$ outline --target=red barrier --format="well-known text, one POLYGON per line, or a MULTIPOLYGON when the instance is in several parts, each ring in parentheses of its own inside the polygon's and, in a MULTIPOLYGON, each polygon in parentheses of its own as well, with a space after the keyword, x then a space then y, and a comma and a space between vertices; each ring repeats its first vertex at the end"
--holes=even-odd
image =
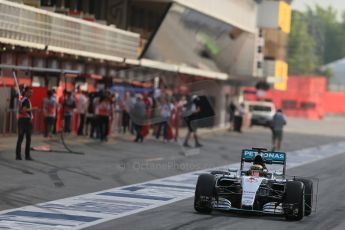
POLYGON ((323 96, 325 96, 324 101, 325 101, 324 106, 324 108, 327 113, 340 114, 345 114, 345 93, 341 92, 328 92, 323 96))
POLYGON ((340 112, 345 110, 344 106, 339 106, 339 104, 345 101, 332 94, 328 96, 329 92, 326 92, 327 81, 325 77, 309 76, 290 76, 288 80, 287 90, 285 91, 272 90, 265 93, 264 97, 258 98, 253 92, 254 88, 245 88, 246 92, 250 92, 245 97, 246 100, 271 100, 277 108, 282 108, 288 116, 312 119, 321 119, 326 112, 336 111, 340 112))
POLYGON ((35 107, 39 108, 41 112, 35 116, 39 115, 36 117, 34 116, 33 124, 36 124, 36 121, 38 125, 38 129, 42 134, 44 131, 44 122, 42 109, 43 103, 44 98, 46 98, 48 89, 47 87, 33 87, 33 93, 31 99, 32 106, 35 107))

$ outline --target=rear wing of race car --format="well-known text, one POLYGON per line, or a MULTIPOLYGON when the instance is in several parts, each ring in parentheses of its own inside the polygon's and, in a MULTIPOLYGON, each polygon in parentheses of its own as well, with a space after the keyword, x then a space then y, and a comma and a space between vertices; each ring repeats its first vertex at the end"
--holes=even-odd
POLYGON ((254 160, 257 155, 261 155, 262 158, 265 164, 276 164, 283 165, 283 173, 285 176, 286 166, 286 153, 284 152, 267 151, 266 149, 260 148, 254 148, 252 149, 246 149, 242 150, 241 161, 241 170, 242 170, 244 162, 250 162, 248 163, 254 162, 254 160))

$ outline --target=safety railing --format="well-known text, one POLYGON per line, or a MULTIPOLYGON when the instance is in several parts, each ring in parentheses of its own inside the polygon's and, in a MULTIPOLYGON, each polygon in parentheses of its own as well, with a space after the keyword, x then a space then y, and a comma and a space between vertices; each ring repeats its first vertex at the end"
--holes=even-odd
POLYGON ((137 58, 137 52, 139 45, 140 35, 108 26, 101 25, 96 23, 70 17, 27 6, 22 4, 10 2, 4 0, 0 0, 0 38, 8 39, 35 44, 40 44, 44 47, 55 47, 67 49, 125 58, 137 58))

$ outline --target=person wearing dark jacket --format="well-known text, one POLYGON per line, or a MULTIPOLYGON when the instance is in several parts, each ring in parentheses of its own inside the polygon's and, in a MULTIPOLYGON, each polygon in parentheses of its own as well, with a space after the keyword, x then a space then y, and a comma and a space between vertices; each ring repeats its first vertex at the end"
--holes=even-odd
POLYGON ((16 147, 16 160, 22 160, 21 155, 21 146, 25 135, 26 140, 25 153, 25 159, 28 160, 33 160, 30 155, 31 138, 32 132, 32 121, 33 117, 32 112, 37 109, 36 108, 32 108, 30 98, 32 95, 32 88, 30 87, 25 87, 23 93, 23 98, 19 101, 18 114, 18 137, 16 147))
POLYGON ((136 98, 136 103, 135 103, 130 115, 135 127, 136 135, 135 143, 136 142, 143 142, 144 137, 143 134, 143 128, 145 121, 145 104, 144 104, 142 95, 137 95, 136 98))
POLYGON ((279 108, 273 118, 271 126, 272 130, 272 150, 275 151, 280 151, 283 137, 283 128, 286 124, 287 122, 282 110, 280 109, 279 108))
POLYGON ((241 133, 242 131, 243 120, 244 118, 245 112, 245 108, 244 103, 241 103, 240 106, 236 112, 234 118, 234 131, 241 133))
POLYGON ((232 102, 234 101, 231 101, 228 107, 229 119, 230 126, 229 130, 230 132, 233 128, 234 119, 236 110, 236 105, 232 102))
POLYGON ((195 147, 202 147, 203 145, 199 143, 199 138, 197 134, 197 125, 195 122, 199 119, 199 115, 201 112, 200 100, 198 96, 197 95, 193 95, 192 100, 189 106, 191 108, 188 108, 188 115, 184 117, 184 119, 187 125, 188 129, 187 136, 186 134, 185 140, 183 144, 184 147, 191 147, 188 142, 189 142, 190 137, 193 133, 193 135, 195 142, 195 147))
POLYGON ((65 104, 63 106, 64 110, 64 132, 69 133, 71 132, 71 121, 73 114, 73 110, 75 107, 75 102, 72 96, 71 92, 66 92, 65 94, 63 103, 65 104))

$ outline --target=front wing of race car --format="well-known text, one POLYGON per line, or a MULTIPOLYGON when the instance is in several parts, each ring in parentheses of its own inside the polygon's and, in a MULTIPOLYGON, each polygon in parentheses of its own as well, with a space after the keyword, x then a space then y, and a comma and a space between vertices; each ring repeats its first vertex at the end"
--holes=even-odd
POLYGON ((228 199, 224 198, 219 198, 218 201, 213 202, 212 207, 212 209, 222 211, 238 212, 245 213, 249 213, 263 215, 277 215, 281 216, 284 215, 284 210, 282 206, 282 204, 278 204, 275 202, 265 203, 267 204, 263 205, 263 209, 261 210, 250 209, 244 208, 238 208, 232 207, 231 203, 228 199))

